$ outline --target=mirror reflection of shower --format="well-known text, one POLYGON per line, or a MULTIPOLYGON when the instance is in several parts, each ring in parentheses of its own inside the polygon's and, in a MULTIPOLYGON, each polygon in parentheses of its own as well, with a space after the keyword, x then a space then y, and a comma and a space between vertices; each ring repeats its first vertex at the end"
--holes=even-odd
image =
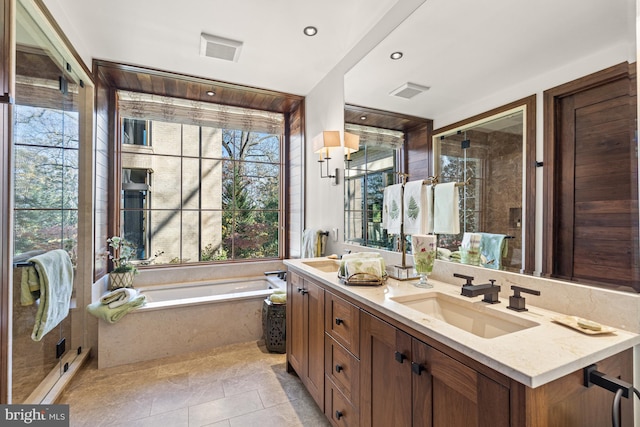
POLYGON ((522 109, 516 109, 465 126, 434 137, 434 169, 441 182, 469 182, 459 191, 460 221, 460 233, 455 235, 439 235, 438 246, 456 252, 461 245, 464 232, 479 232, 504 234, 512 238, 508 239, 508 252, 503 264, 506 270, 519 271, 522 266, 522 216, 524 201, 523 197, 524 135, 524 113, 522 109))

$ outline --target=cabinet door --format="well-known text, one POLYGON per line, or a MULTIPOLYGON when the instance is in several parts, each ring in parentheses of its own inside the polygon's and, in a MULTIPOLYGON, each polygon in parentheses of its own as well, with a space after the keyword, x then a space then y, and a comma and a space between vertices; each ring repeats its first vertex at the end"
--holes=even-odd
POLYGON ((426 370, 420 377, 425 377, 426 381, 414 389, 414 395, 418 402, 414 401, 414 413, 417 419, 423 420, 421 425, 436 427, 508 427, 510 421, 509 412, 510 406, 508 389, 456 360, 414 339, 414 349, 418 349, 422 360, 426 360, 426 370), (431 399, 430 405, 420 401, 421 397, 415 394, 426 391, 431 399), (427 391, 423 387, 429 387, 429 382, 431 391, 427 391))
POLYGON ((397 427, 411 426, 412 415, 411 410, 411 337, 385 322, 361 310, 360 326, 361 330, 360 341, 361 361, 361 384, 360 388, 361 426, 397 427))
POLYGON ((302 292, 303 286, 303 279, 298 275, 289 270, 287 285, 287 314, 286 323, 287 339, 286 343, 287 347, 287 361, 290 367, 301 377, 304 375, 304 370, 306 355, 304 324, 305 313, 304 312, 304 296, 302 292))
POLYGON ((307 337, 307 361, 304 382, 308 390, 321 409, 324 410, 324 289, 310 281, 304 280, 305 290, 301 292, 304 296, 305 312, 305 319, 304 331, 307 337))

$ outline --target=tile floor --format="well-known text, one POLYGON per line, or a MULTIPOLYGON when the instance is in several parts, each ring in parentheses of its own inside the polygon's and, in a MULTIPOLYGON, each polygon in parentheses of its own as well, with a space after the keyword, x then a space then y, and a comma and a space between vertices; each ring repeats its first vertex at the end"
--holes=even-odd
POLYGON ((183 427, 207 426, 212 427, 329 426, 329 423, 295 374, 288 374, 285 369, 285 355, 269 353, 260 342, 249 342, 181 356, 99 370, 95 359, 77 374, 57 402, 70 405, 71 426, 112 426, 133 427, 144 426, 183 427))

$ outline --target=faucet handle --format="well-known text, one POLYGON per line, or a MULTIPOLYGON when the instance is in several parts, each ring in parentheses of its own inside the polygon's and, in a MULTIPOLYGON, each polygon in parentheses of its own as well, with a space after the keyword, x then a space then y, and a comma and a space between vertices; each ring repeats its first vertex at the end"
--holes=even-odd
POLYGON ((459 278, 465 279, 466 281, 465 285, 463 286, 471 286, 474 279, 474 277, 461 274, 457 273, 454 273, 453 276, 459 278))
POLYGON ((539 296, 541 294, 540 291, 535 290, 514 285, 512 285, 511 288, 515 294, 509 297, 509 306, 506 308, 516 311, 520 312, 529 310, 525 306, 525 298, 520 295, 521 292, 539 296))

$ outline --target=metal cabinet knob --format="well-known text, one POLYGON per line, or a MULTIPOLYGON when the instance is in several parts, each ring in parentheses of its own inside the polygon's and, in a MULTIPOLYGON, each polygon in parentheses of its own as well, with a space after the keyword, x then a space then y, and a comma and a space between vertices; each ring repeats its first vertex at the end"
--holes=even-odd
POLYGON ((340 420, 343 415, 344 414, 340 411, 336 411, 335 414, 336 419, 339 420, 340 420))
POLYGON ((341 365, 337 364, 335 367, 335 371, 338 373, 339 373, 344 369, 341 365))
POLYGON ((336 317, 335 320, 336 325, 340 325, 344 323, 344 320, 340 318, 336 317))

